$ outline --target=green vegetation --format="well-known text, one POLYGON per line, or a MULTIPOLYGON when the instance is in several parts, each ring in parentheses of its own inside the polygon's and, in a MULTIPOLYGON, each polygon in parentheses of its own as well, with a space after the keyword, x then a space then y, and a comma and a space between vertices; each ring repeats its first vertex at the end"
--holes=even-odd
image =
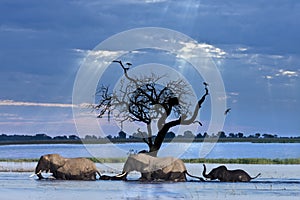
POLYGON ((1 157, 0 162, 38 162, 39 158, 27 159, 12 159, 6 158, 8 159, 4 158, 2 158, 1 157))
POLYGON ((275 159, 257 158, 244 158, 226 159, 222 158, 214 159, 210 159, 201 158, 197 159, 183 159, 185 163, 211 163, 230 164, 300 164, 300 158, 296 158, 280 159, 275 159))
POLYGON ((91 160, 96 163, 125 163, 127 158, 88 158, 91 160))
MULTIPOLYGON (((196 159, 184 159, 182 160, 186 163, 208 163, 229 164, 283 164, 287 165, 292 164, 300 164, 300 158, 296 158, 278 159, 255 158, 240 158, 230 159, 222 158, 212 159, 198 158, 196 159)), ((127 158, 90 158, 93 162, 98 163, 123 163, 125 162, 127 158)), ((34 159, 0 159, 0 162, 38 162, 38 158, 34 159)))

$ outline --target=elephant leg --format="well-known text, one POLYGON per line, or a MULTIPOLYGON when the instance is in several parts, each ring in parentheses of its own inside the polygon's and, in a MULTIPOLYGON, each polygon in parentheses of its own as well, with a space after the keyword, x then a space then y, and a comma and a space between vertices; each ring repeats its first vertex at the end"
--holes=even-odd
POLYGON ((171 172, 170 171, 168 180, 170 181, 181 182, 185 182, 187 180, 186 177, 186 176, 184 172, 171 172))
POLYGON ((169 174, 164 173, 163 170, 159 169, 161 170, 157 170, 153 172, 152 173, 152 179, 155 180, 168 180, 169 178, 169 174))
POLYGON ((69 180, 65 173, 60 171, 61 170, 57 170, 55 178, 58 179, 65 180, 69 180))
POLYGON ((238 181, 241 182, 249 182, 250 180, 249 176, 243 175, 239 175, 238 177, 238 181))
POLYGON ((96 180, 96 173, 92 171, 91 171, 89 172, 88 172, 84 178, 84 180, 96 180))
POLYGON ((141 176, 139 180, 142 181, 151 181, 152 179, 152 174, 149 172, 145 173, 141 173, 141 176))
POLYGON ((186 180, 186 176, 184 172, 170 172, 166 173, 162 170, 157 170, 152 173, 152 179, 155 180, 173 181, 178 182, 185 182, 186 180))

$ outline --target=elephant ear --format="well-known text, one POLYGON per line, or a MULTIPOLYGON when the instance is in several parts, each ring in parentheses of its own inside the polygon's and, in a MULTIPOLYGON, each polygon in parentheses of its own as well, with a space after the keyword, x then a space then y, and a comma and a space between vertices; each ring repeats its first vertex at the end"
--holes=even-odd
POLYGON ((226 176, 227 168, 223 169, 225 168, 223 168, 219 170, 217 175, 218 179, 222 181, 223 180, 227 177, 226 176))
POLYGON ((66 158, 61 157, 59 154, 49 154, 47 158, 49 160, 50 164, 54 166, 56 168, 58 168, 64 165, 66 161, 66 158))

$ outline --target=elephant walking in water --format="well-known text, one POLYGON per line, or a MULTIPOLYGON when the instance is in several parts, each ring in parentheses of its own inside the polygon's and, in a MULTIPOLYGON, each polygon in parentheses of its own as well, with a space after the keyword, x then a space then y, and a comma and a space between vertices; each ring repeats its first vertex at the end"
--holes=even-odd
POLYGON ((42 179, 44 178, 41 173, 41 172, 45 171, 47 172, 51 172, 56 179, 71 180, 96 180, 96 175, 97 173, 100 177, 100 174, 95 165, 91 160, 84 158, 65 158, 61 156, 58 154, 49 154, 41 156, 39 160, 35 170, 35 174, 40 178, 38 179, 42 179))
POLYGON ((190 175, 187 170, 182 160, 172 157, 157 158, 143 153, 141 153, 134 155, 130 155, 124 165, 122 174, 112 177, 104 176, 99 179, 106 180, 126 180, 127 174, 132 171, 137 171, 141 173, 140 181, 167 181, 182 182, 187 180, 186 175, 199 179, 200 181, 204 181, 204 179, 200 177, 190 175))
POLYGON ((218 179, 219 180, 222 182, 248 182, 251 180, 256 178, 261 175, 260 173, 256 176, 255 177, 251 177, 243 170, 239 169, 233 170, 229 170, 223 165, 216 168, 212 169, 210 173, 206 174, 206 168, 205 164, 203 164, 204 168, 202 175, 206 178, 208 178, 212 180, 218 179))

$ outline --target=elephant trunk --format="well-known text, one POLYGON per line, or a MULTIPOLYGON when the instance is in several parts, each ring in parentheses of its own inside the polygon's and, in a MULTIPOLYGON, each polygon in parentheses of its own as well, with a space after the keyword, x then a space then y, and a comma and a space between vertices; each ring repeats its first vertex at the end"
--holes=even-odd
POLYGON ((41 173, 42 171, 42 170, 39 165, 38 165, 35 170, 35 174, 37 175, 39 179, 43 179, 44 178, 41 173))
POLYGON ((42 163, 41 159, 40 159, 35 169, 35 173, 38 177, 39 179, 43 179, 44 178, 41 173, 42 173, 42 172, 44 169, 43 165, 42 167, 42 163))
POLYGON ((202 175, 206 178, 210 178, 209 174, 206 174, 206 167, 204 163, 203 166, 204 167, 202 175))

